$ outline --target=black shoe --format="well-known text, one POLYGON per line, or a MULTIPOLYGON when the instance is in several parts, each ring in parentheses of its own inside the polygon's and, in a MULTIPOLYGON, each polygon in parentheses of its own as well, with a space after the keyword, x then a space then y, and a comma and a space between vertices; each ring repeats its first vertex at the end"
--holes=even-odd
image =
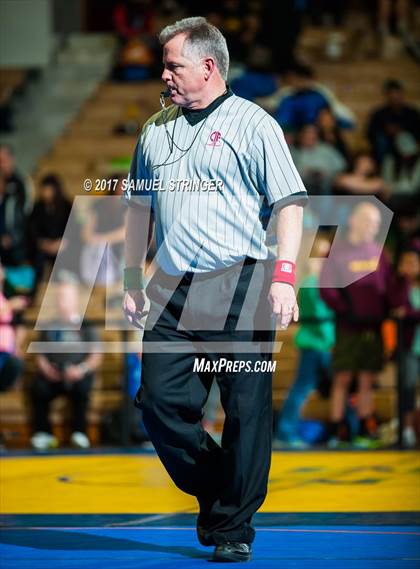
POLYGON ((243 562, 251 560, 251 548, 250 544, 245 543, 231 542, 227 542, 222 544, 217 545, 213 554, 212 562, 243 562))
POLYGON ((206 546, 211 546, 215 545, 215 543, 212 537, 206 537, 205 533, 206 533, 204 528, 198 524, 197 529, 197 533, 198 539, 201 545, 206 546))

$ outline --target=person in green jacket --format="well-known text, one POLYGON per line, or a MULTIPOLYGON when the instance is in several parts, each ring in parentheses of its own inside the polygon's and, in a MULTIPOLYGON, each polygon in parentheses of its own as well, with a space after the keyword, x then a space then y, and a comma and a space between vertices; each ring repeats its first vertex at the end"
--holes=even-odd
POLYGON ((306 448, 306 444, 299 435, 299 422, 301 409, 310 394, 317 386, 323 375, 328 374, 331 367, 331 350, 335 341, 335 325, 333 319, 334 313, 322 300, 319 293, 319 276, 322 267, 323 259, 329 252, 329 241, 324 238, 318 238, 314 246, 314 257, 310 258, 308 262, 309 274, 301 281, 299 294, 300 318, 302 323, 295 337, 295 343, 299 350, 299 361, 296 378, 288 394, 277 423, 276 436, 276 446, 288 446, 292 448, 306 448))

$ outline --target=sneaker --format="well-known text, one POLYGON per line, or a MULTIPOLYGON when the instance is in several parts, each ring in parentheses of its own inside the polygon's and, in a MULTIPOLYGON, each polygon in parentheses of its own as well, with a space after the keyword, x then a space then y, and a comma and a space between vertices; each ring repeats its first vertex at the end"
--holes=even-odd
POLYGON ((41 451, 46 450, 53 449, 58 447, 58 441, 56 437, 49 433, 45 432, 37 432, 31 437, 30 441, 32 446, 35 450, 39 450, 41 451))
POLYGON ((222 544, 217 545, 214 551, 212 559, 213 562, 245 562, 250 560, 252 553, 250 544, 245 543, 231 542, 227 542, 222 544))
POLYGON ((327 448, 332 450, 339 449, 344 449, 349 447, 349 445, 348 441, 341 440, 340 438, 336 437, 331 437, 327 442, 327 448))
POLYGON ((90 442, 88 438, 84 433, 77 431, 72 433, 70 441, 73 446, 78 448, 85 449, 90 448, 90 442))
POLYGON ((294 439, 287 440, 277 439, 273 439, 273 450, 303 450, 307 449, 311 446, 303 440, 298 438, 294 439))
POLYGON ((416 434, 413 428, 411 427, 405 427, 403 431, 403 444, 404 448, 415 448, 417 443, 416 434))
POLYGON ((359 435, 354 438, 352 442, 352 446, 355 448, 360 449, 375 449, 380 448, 381 444, 379 440, 377 438, 373 437, 363 436, 359 435))

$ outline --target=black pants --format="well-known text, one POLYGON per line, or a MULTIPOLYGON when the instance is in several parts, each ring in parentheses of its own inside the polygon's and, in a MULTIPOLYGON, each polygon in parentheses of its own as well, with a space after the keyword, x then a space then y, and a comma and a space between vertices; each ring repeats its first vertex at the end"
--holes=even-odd
POLYGON ((49 419, 50 402, 59 396, 64 395, 68 396, 72 403, 73 408, 72 427, 72 431, 78 431, 86 433, 86 420, 89 401, 89 397, 93 380, 93 374, 86 374, 84 378, 69 384, 62 381, 50 381, 42 375, 36 377, 31 387, 30 393, 33 411, 33 426, 34 432, 41 431, 51 433, 51 425, 49 419))
POLYGON ((271 265, 248 260, 243 265, 192 278, 192 273, 186 273, 178 286, 171 284, 171 279, 158 271, 147 290, 151 305, 143 341, 142 384, 136 398, 136 405, 142 409, 146 428, 160 458, 176 485, 185 492, 197 497, 200 508, 198 520, 206 538, 218 543, 229 541, 252 542, 256 533, 251 525, 251 519, 266 497, 271 454, 272 408, 272 380, 270 372, 194 371, 194 359, 201 357, 217 362, 223 357, 232 362, 247 361, 252 369, 256 361, 271 361, 272 337, 270 309, 267 298, 271 265), (220 388, 222 405, 226 416, 220 447, 202 427, 203 410, 214 376, 220 388), (209 342, 222 345, 220 351, 214 351, 209 342), (170 350, 179 343, 179 350, 170 350))

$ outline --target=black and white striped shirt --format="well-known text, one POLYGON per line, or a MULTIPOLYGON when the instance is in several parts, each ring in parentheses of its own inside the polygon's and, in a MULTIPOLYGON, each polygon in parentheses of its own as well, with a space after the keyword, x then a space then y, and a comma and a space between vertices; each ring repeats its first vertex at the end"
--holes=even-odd
POLYGON ((144 126, 135 150, 125 195, 129 205, 151 204, 156 225, 157 264, 167 273, 175 275, 189 270, 204 272, 230 266, 248 257, 266 260, 270 255, 266 241, 267 225, 272 209, 294 203, 307 202, 306 190, 294 165, 279 124, 259 106, 235 95, 229 90, 206 109, 199 111, 190 111, 173 106, 152 116, 144 126))

